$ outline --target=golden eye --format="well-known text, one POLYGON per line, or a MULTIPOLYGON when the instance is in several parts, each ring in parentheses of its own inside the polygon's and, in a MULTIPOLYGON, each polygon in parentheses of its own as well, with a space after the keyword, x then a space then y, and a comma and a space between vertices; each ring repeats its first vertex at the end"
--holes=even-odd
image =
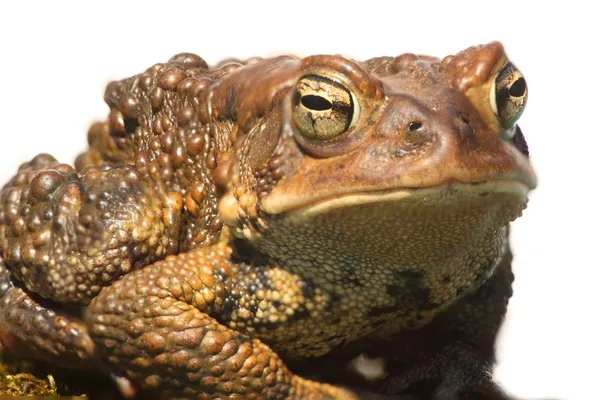
POLYGON ((312 139, 327 141, 335 139, 353 126, 358 119, 360 109, 355 97, 351 92, 340 84, 328 78, 316 75, 307 75, 300 79, 296 86, 292 106, 292 115, 296 126, 303 136, 312 139))
POLYGON ((518 119, 524 110, 528 94, 526 81, 518 69, 511 63, 507 63, 497 74, 490 98, 492 107, 498 116, 503 127, 507 129, 514 127, 518 119))

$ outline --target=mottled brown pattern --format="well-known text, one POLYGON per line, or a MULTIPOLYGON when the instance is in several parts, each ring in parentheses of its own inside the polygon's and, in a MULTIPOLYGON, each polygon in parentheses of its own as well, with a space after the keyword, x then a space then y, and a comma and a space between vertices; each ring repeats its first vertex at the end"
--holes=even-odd
POLYGON ((447 399, 464 396, 490 400, 509 399, 491 380, 495 339, 511 293, 511 256, 507 241, 509 222, 519 217, 536 182, 523 133, 515 124, 528 94, 520 73, 511 67, 499 43, 471 48, 445 59, 407 54, 358 62, 340 56, 280 57, 268 59, 226 60, 211 69, 198 55, 182 53, 135 76, 108 85, 104 98, 110 109, 107 121, 94 124, 88 132, 89 147, 71 167, 43 154, 24 164, 0 192, 0 345, 14 353, 111 375, 125 396, 153 394, 161 398, 328 399, 378 398, 387 395, 447 399), (357 358, 379 359, 384 372, 369 378, 356 366, 357 358))

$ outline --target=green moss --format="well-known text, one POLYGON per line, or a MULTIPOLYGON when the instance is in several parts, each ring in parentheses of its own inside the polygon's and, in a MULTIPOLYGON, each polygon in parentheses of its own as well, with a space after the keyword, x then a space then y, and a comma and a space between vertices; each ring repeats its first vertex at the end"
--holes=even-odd
POLYGON ((33 375, 33 367, 30 363, 13 360, 4 362, 1 352, 0 355, 0 395, 7 396, 57 396, 59 395, 54 377, 52 375, 40 376, 33 375))
POLYGON ((0 396, 65 396, 82 395, 84 392, 70 390, 67 384, 63 383, 61 378, 56 377, 52 374, 48 373, 46 366, 41 367, 31 362, 22 360, 0 351, 0 396))
POLYGON ((45 379, 41 379, 29 373, 7 374, 0 373, 0 395, 11 396, 58 396, 58 392, 56 388, 56 384, 52 375, 48 375, 45 379))

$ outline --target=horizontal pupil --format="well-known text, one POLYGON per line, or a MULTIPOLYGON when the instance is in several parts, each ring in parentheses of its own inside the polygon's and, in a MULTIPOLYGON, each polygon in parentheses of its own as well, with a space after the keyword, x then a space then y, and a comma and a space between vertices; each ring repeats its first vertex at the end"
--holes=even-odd
POLYGON ((303 106, 311 110, 318 111, 322 111, 332 109, 333 105, 332 103, 323 97, 315 95, 306 95, 301 97, 301 102, 303 106))

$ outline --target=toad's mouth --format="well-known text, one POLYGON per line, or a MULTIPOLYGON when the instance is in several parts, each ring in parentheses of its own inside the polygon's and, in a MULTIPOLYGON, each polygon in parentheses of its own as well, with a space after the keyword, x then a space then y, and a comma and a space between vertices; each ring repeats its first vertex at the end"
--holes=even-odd
POLYGON ((516 219, 528 201, 527 196, 531 186, 519 180, 511 180, 507 179, 473 183, 449 182, 435 187, 390 189, 345 193, 323 198, 316 194, 313 200, 302 204, 298 204, 292 201, 287 204, 279 204, 277 214, 285 214, 285 219, 289 222, 298 222, 313 218, 318 215, 338 210, 352 208, 376 208, 378 204, 396 204, 398 209, 411 208, 422 206, 424 210, 430 208, 436 209, 445 205, 451 208, 458 207, 462 208, 489 203, 498 206, 504 205, 519 211, 510 220, 516 219))

